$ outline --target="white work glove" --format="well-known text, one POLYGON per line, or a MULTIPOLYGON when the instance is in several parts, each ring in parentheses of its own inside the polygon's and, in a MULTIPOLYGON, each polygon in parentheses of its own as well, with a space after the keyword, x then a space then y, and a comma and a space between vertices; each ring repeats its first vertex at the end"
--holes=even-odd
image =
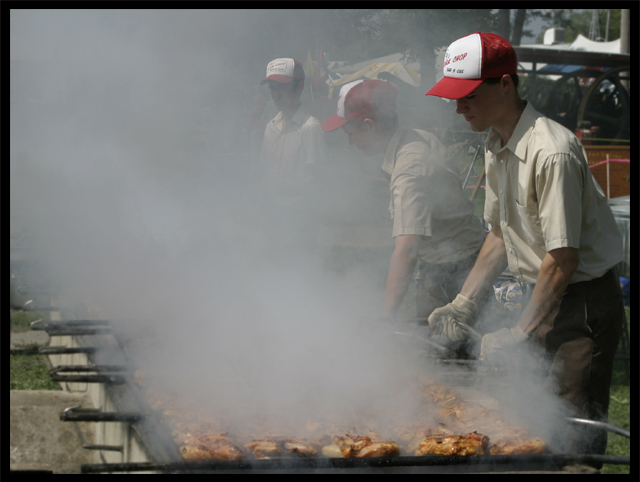
POLYGON ((508 362, 509 357, 512 356, 520 344, 529 338, 527 334, 517 325, 512 328, 503 328, 495 332, 483 336, 481 344, 480 360, 495 362, 508 362))
POLYGON ((473 323, 473 318, 477 309, 477 304, 459 293, 454 300, 454 301, 443 307, 435 309, 428 318, 428 322, 432 330, 433 335, 447 336, 452 341, 464 340, 468 335, 458 326, 458 322, 469 326, 473 323))

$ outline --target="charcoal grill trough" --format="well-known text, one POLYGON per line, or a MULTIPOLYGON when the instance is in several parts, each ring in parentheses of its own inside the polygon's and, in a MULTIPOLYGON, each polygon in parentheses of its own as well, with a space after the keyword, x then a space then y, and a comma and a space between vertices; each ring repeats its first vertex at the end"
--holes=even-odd
MULTIPOLYGON (((129 437, 122 444, 85 444, 85 448, 99 450, 102 463, 81 465, 81 473, 146 472, 177 473, 272 472, 305 472, 430 473, 525 472, 562 472, 564 467, 577 465, 598 466, 604 463, 630 465, 630 457, 623 457, 587 454, 491 455, 447 456, 434 455, 360 458, 285 458, 264 460, 220 461, 184 461, 170 435, 169 430, 147 404, 139 388, 134 382, 135 358, 128 348, 126 337, 118 328, 121 323, 102 320, 70 320, 47 323, 35 322, 31 328, 46 331, 53 337, 58 336, 76 346, 56 346, 38 349, 39 353, 60 356, 69 355, 82 363, 56 365, 51 371, 52 380, 68 385, 81 383, 100 387, 102 404, 97 402, 98 408, 69 407, 59 415, 61 420, 70 422, 91 421, 106 426, 119 424, 129 437)), ((622 428, 600 422, 573 418, 566 421, 571 425, 582 425, 612 432, 630 438, 630 433, 622 428)), ((471 376, 476 376, 484 370, 483 363, 472 360, 449 360, 440 358, 436 361, 442 366, 466 366, 471 376)))

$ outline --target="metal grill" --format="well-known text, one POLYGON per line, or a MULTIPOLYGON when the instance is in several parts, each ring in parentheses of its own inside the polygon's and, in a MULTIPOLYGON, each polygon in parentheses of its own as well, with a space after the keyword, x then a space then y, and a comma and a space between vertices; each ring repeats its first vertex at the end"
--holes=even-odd
MULTIPOLYGON (((107 423, 114 422, 126 423, 140 443, 145 447, 147 460, 83 465, 80 471, 84 473, 111 472, 139 472, 143 471, 175 473, 291 471, 296 472, 316 471, 339 472, 411 472, 456 473, 522 471, 560 471, 568 465, 630 464, 630 457, 581 454, 501 455, 445 456, 434 455, 364 458, 288 458, 263 460, 184 462, 166 427, 146 404, 137 386, 133 383, 132 372, 135 368, 134 362, 115 333, 111 324, 105 320, 70 320, 53 323, 33 322, 32 329, 47 331, 52 336, 73 336, 84 346, 68 347, 60 346, 35 349, 42 354, 84 353, 90 361, 87 365, 59 365, 51 370, 52 379, 60 382, 102 384, 116 409, 110 411, 76 406, 68 408, 59 415, 62 421, 107 423), (104 363, 104 359, 120 361, 117 365, 104 363), (108 340, 103 340, 97 335, 107 335, 108 340)), ((591 426, 630 438, 629 431, 604 423, 581 419, 568 419, 575 424, 591 426)), ((439 360, 440 365, 464 365, 476 371, 484 367, 472 360, 439 360)), ((86 449, 123 452, 122 446, 83 444, 86 449)))

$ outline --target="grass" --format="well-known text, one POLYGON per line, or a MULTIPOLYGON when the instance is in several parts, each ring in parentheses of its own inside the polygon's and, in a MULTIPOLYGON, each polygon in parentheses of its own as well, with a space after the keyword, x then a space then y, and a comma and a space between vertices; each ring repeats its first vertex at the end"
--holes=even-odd
POLYGON ((48 312, 35 312, 19 310, 12 310, 10 319, 11 327, 12 332, 22 332, 27 331, 31 328, 29 326, 31 322, 42 319, 43 320, 48 320, 48 312))
MULTIPOLYGON (((42 355, 34 354, 36 355, 10 355, 10 390, 60 390, 60 385, 50 379, 49 372, 42 355)), ((48 319, 48 313, 33 312, 18 310, 12 310, 10 319, 11 331, 17 333, 28 331, 30 323, 39 319, 48 319)), ((37 343, 21 345, 20 348, 33 348, 39 346, 37 343)))
MULTIPOLYGON (((10 390, 60 390, 59 383, 52 381, 49 375, 49 371, 41 355, 10 355, 10 390)), ((36 344, 24 345, 24 348, 29 348, 39 346, 36 344)))
MULTIPOLYGON (((615 360, 612 384, 610 395, 609 422, 630 431, 630 410, 631 404, 630 389, 630 385, 626 375, 624 364, 622 360, 615 360)), ((630 456, 630 440, 620 435, 609 433, 606 455, 626 456, 630 456)), ((630 466, 605 464, 601 471, 604 474, 626 474, 630 473, 630 466)), ((625 307, 627 322, 627 326, 630 334, 630 307, 625 307)))

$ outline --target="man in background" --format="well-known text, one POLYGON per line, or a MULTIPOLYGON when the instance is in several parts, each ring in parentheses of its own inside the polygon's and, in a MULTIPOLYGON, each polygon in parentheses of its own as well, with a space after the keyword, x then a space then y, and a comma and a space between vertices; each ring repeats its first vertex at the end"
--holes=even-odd
POLYGON ((446 150, 434 135, 425 131, 404 129, 399 124, 395 101, 397 89, 389 83, 377 80, 360 80, 342 85, 337 107, 337 113, 322 123, 322 130, 329 132, 342 127, 351 143, 368 156, 384 154, 382 169, 388 179, 391 197, 389 208, 393 222, 392 235, 395 240, 395 247, 390 261, 381 313, 382 317, 396 317, 414 273, 415 266, 419 262, 416 290, 417 316, 424 319, 436 308, 446 305, 458 291, 474 263, 484 238, 484 232, 479 219, 473 215, 474 207, 461 189, 458 176, 448 167, 446 150))
POLYGON ((308 108, 302 104, 300 98, 304 88, 305 74, 301 63, 291 58, 278 58, 268 63, 265 77, 260 85, 267 83, 275 106, 280 112, 266 124, 259 162, 263 170, 267 209, 270 213, 269 219, 274 229, 270 230, 272 237, 271 241, 277 245, 281 251, 298 248, 308 253, 313 252, 317 241, 318 225, 316 220, 314 203, 318 193, 317 187, 318 177, 316 166, 325 162, 325 143, 319 120, 311 115, 308 108))

